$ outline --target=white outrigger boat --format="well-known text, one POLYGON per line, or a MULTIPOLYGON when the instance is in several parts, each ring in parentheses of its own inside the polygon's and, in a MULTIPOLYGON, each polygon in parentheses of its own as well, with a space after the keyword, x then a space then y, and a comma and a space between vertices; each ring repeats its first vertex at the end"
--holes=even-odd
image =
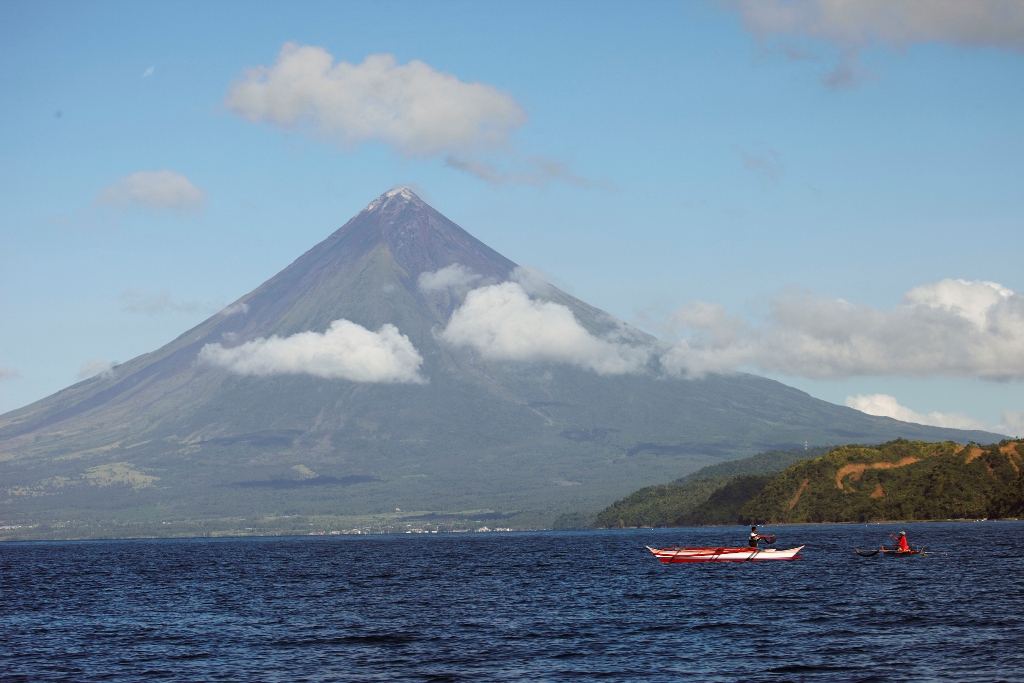
POLYGON ((792 560, 801 559, 799 552, 804 546, 783 550, 773 548, 761 549, 747 547, 743 548, 736 548, 686 547, 678 546, 657 549, 646 546, 662 563, 723 562, 754 562, 774 560, 792 560))

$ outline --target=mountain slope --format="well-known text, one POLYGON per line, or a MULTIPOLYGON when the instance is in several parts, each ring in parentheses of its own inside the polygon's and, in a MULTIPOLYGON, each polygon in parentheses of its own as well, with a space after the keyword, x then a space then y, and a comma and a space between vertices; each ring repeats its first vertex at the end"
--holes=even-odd
POLYGON ((472 288, 519 279, 535 301, 566 308, 593 339, 617 339, 636 348, 656 341, 546 283, 527 282, 515 264, 488 247, 404 189, 384 193, 345 225, 258 288, 163 347, 0 418, 0 514, 5 521, 25 523, 51 519, 107 520, 115 518, 169 519, 297 514, 357 515, 395 510, 450 511, 482 508, 543 518, 568 509, 596 509, 640 486, 676 478, 706 464, 805 443, 875 443, 895 438, 992 441, 992 435, 911 425, 829 404, 768 379, 740 374, 689 381, 660 377, 655 359, 635 373, 605 374, 568 362, 496 360, 474 347, 446 342, 441 334, 472 288), (227 353, 301 335, 321 335, 342 318, 381 336, 390 325, 421 360, 416 381, 359 381, 303 371, 250 373, 204 360, 203 349, 217 348, 227 353), (426 287, 423 278, 444 275, 455 285, 426 287))

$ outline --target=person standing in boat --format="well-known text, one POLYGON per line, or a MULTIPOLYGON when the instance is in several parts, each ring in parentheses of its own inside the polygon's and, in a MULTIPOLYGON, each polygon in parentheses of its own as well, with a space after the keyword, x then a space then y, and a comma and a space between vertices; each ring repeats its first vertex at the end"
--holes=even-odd
POLYGON ((910 552, 911 549, 907 540, 905 532, 901 531, 898 538, 891 534, 889 535, 893 538, 898 541, 898 548, 899 552, 910 552))

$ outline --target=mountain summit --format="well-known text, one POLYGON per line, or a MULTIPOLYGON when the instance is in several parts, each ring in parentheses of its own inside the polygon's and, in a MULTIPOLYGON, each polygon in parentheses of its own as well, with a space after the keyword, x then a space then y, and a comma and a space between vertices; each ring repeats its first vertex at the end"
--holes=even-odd
POLYGON ((65 520, 243 518, 280 515, 363 515, 402 509, 426 514, 485 509, 537 524, 569 509, 597 509, 641 486, 671 480, 709 463, 802 444, 875 443, 899 437, 928 440, 993 441, 993 435, 912 425, 829 404, 774 381, 743 374, 688 380, 666 378, 658 372, 656 340, 548 284, 488 247, 404 188, 382 194, 347 223, 264 284, 163 347, 0 418, 1 519, 20 524, 65 520))

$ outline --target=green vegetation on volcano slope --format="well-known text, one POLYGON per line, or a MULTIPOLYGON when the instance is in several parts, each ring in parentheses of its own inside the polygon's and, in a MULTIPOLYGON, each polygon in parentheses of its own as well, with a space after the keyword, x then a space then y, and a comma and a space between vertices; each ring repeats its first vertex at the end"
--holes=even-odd
POLYGON ((645 527, 668 527, 675 526, 736 523, 740 508, 758 493, 772 478, 764 476, 776 473, 797 462, 827 453, 827 446, 808 449, 766 451, 748 458, 711 465, 669 484, 645 487, 614 503, 597 515, 592 525, 599 528, 645 527))
POLYGON ((964 447, 952 442, 933 443, 913 442, 900 439, 874 447, 858 446, 839 447, 820 457, 793 465, 778 475, 752 500, 742 508, 741 521, 783 523, 918 520, 999 517, 1020 515, 1024 506, 1024 460, 1016 442, 1005 441, 987 446, 968 445, 964 447))

